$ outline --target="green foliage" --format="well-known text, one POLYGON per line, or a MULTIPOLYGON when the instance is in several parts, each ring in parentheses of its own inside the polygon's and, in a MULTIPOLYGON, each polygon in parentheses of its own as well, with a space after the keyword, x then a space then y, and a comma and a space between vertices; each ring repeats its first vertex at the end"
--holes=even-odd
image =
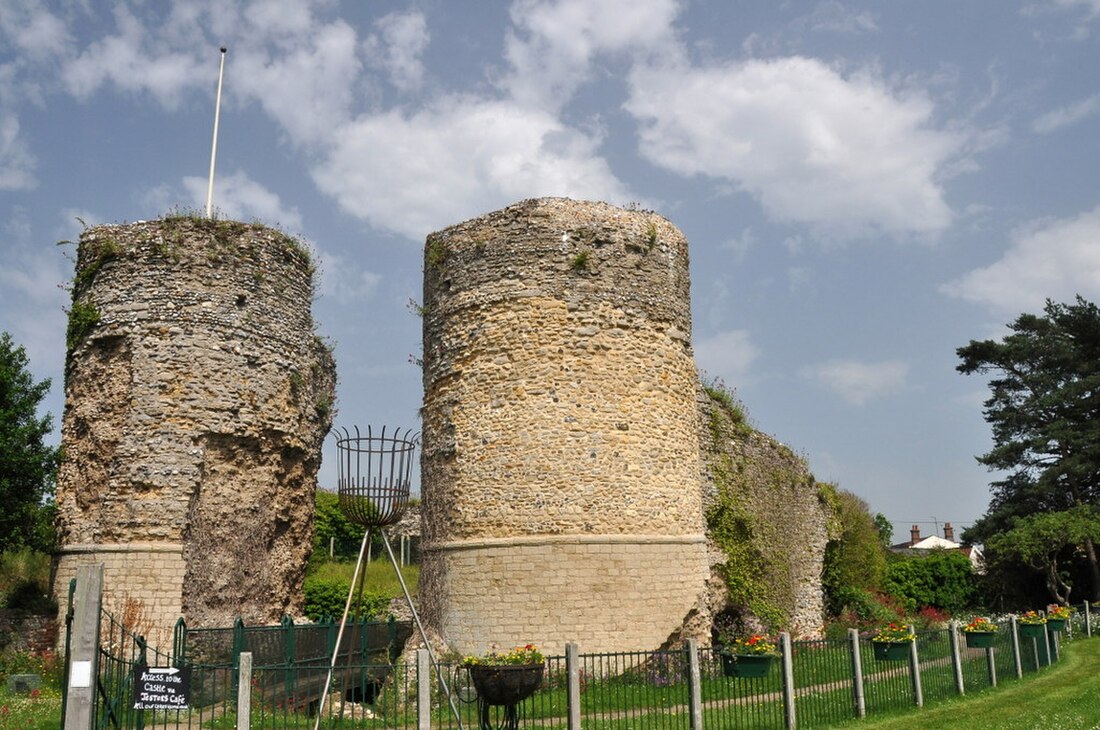
POLYGON ((581 249, 573 258, 570 263, 571 270, 577 273, 584 273, 592 271, 591 252, 587 249, 581 249))
POLYGON ((1083 550, 1086 541, 1100 542, 1100 512, 1091 505, 1083 505, 1067 510, 1041 513, 1016 519, 1012 529, 992 535, 986 545, 988 559, 1001 565, 1006 561, 1016 561, 1041 574, 1051 598, 1068 605, 1074 581, 1070 573, 1063 566, 1072 563, 1083 550))
POLYGON ((658 230, 656 225, 653 221, 649 221, 647 225, 646 234, 646 239, 647 249, 651 249, 656 246, 658 239, 658 230))
POLYGON ((702 387, 705 393, 720 406, 720 411, 711 409, 709 427, 716 442, 720 442, 723 425, 723 416, 730 422, 736 435, 747 438, 753 431, 746 414, 743 404, 731 390, 727 388, 722 380, 715 378, 709 382, 702 381, 702 387))
MULTIPOLYGON (((304 585, 304 613, 312 620, 319 620, 326 617, 338 619, 342 616, 349 592, 350 581, 312 576, 306 579, 304 585)), ((360 619, 382 619, 387 615, 389 603, 392 597, 378 591, 364 590, 361 594, 357 594, 348 616, 360 619)))
POLYGON ((425 257, 425 261, 429 269, 441 269, 444 265, 449 255, 448 248, 441 238, 433 237, 428 242, 425 257))
POLYGON ((829 488, 835 496, 832 500, 839 529, 835 537, 828 542, 825 553, 822 581, 825 594, 826 610, 829 615, 838 615, 846 609, 851 608, 848 604, 854 596, 871 593, 881 588, 886 569, 886 549, 882 541, 882 535, 865 501, 851 492, 837 489, 831 485, 822 485, 823 489, 829 488))
POLYGON ((39 614, 51 613, 56 610, 56 603, 50 599, 51 555, 24 547, 0 553, 0 607, 26 611, 39 614))
MULTIPOLYGON (((1022 314, 1009 326, 1012 332, 1001 340, 972 341, 956 351, 961 361, 956 370, 965 374, 993 374, 989 384, 991 394, 984 404, 984 415, 992 430, 994 447, 977 460, 991 469, 1005 472, 1007 476, 992 483, 993 497, 987 514, 964 533, 964 540, 989 543, 995 535, 1014 529, 1014 520, 1038 513, 1064 511, 1083 504, 1100 505, 1100 308, 1078 296, 1073 304, 1058 304, 1048 300, 1042 315, 1022 314)), ((1091 598, 1100 598, 1100 565, 1091 538, 1084 539, 1084 552, 1067 560, 1087 563, 1092 585, 1091 598)), ((1025 580, 1028 571, 1020 571, 1018 577, 1025 580)))
POLYGON ((49 379, 35 383, 29 370, 29 362, 23 348, 14 344, 9 334, 0 332, 0 456, 0 537, 0 552, 24 546, 47 551, 53 548, 51 534, 43 534, 40 513, 45 502, 52 497, 59 450, 46 444, 45 440, 52 430, 52 418, 49 413, 39 418, 37 408, 50 389, 49 379))
POLYGON ((99 324, 101 316, 98 310, 91 304, 80 301, 74 301, 68 312, 68 319, 66 333, 67 363, 71 355, 93 329, 99 324))
POLYGON ((318 489, 315 496, 314 539, 314 548, 327 554, 331 538, 334 540, 334 557, 353 558, 357 557, 364 533, 364 528, 348 521, 339 505, 339 496, 335 493, 318 489))
POLYGON ((899 600, 910 614, 929 606, 954 614, 974 606, 978 597, 976 577, 969 559, 965 554, 956 550, 932 550, 925 556, 914 557, 892 563, 887 567, 883 585, 885 591, 899 600))

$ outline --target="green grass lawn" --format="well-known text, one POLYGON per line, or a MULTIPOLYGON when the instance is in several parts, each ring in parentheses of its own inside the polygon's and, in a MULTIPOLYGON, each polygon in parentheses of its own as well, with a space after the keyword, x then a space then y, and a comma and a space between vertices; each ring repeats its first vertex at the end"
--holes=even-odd
POLYGON ((876 730, 921 728, 925 730, 966 728, 972 730, 1075 730, 1100 729, 1100 641, 1093 639, 1064 644, 1064 659, 1036 675, 1025 675, 1025 681, 1011 683, 980 695, 949 700, 926 709, 918 709, 881 719, 869 719, 831 726, 876 730))

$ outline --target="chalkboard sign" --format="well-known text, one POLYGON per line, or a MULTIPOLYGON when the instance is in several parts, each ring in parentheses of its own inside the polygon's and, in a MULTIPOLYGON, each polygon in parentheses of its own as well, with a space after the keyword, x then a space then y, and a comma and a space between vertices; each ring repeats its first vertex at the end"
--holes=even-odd
POLYGON ((134 709, 143 710, 180 710, 188 708, 190 688, 190 667, 150 667, 138 665, 134 671, 134 709))

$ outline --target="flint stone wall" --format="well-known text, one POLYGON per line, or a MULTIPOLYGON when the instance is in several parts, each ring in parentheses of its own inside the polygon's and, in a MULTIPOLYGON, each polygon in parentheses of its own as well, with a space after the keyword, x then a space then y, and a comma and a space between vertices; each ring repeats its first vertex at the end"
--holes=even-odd
POLYGON ((60 558, 54 592, 61 598, 80 563, 104 562, 107 599, 137 600, 154 626, 170 626, 182 614, 191 626, 228 626, 238 614, 251 624, 301 614, 301 585, 311 543, 314 494, 322 440, 330 425, 336 372, 329 349, 315 335, 311 311, 313 270, 307 252, 283 234, 260 225, 179 217, 157 221, 89 228, 80 238, 74 282, 62 441, 66 457, 59 472, 57 493, 60 558))
POLYGON ((563 652, 565 640, 578 640, 591 651, 650 649, 664 643, 696 605, 707 575, 699 476, 701 470, 695 399, 697 375, 691 352, 687 242, 675 226, 656 214, 594 203, 552 198, 526 201, 429 236, 425 248, 422 490, 423 530, 420 600, 426 621, 460 652, 532 642, 552 652, 563 652))

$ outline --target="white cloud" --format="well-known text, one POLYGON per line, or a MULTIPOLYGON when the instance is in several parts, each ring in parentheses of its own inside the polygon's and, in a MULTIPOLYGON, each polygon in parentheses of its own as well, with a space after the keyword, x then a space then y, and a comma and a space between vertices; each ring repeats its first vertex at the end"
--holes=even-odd
POLYGON ((7 0, 0 4, 0 33, 8 38, 14 46, 19 49, 21 55, 39 61, 61 53, 63 48, 71 42, 71 37, 63 20, 56 15, 43 3, 38 0, 7 0))
POLYGON ((961 137, 931 128, 932 104, 924 94, 896 91, 868 72, 844 76, 815 59, 793 57, 704 67, 676 65, 636 67, 630 76, 630 97, 625 107, 640 121, 640 152, 656 164, 684 176, 703 175, 730 181, 759 200, 770 217, 780 221, 806 223, 834 236, 856 236, 879 232, 894 234, 935 234, 950 225, 953 216, 936 178, 942 167, 962 145, 961 137))
POLYGON ((1033 122, 1033 130, 1039 133, 1049 133, 1078 122, 1100 112, 1100 94, 1095 94, 1067 106, 1060 107, 1042 115, 1033 122))
POLYGON ((881 397, 900 391, 905 385, 908 367, 905 363, 895 360, 873 363, 837 359, 804 368, 799 372, 804 378, 823 384, 850 404, 861 406, 872 399, 881 397))
POLYGON ((1073 9, 1080 8, 1086 11, 1090 17, 1095 17, 1100 16, 1100 0, 1053 0, 1054 5, 1063 8, 1073 9))
POLYGON ((751 342, 750 334, 746 329, 721 331, 695 342, 693 349, 698 368, 712 376, 722 378, 726 383, 737 384, 744 383, 748 378, 751 366, 761 353, 760 349, 751 342))
POLYGON ((397 88, 404 91, 413 91, 421 85, 424 73, 424 67, 420 57, 430 40, 425 17, 421 12, 389 14, 374 22, 380 33, 370 35, 364 43, 364 49, 370 62, 388 73, 390 82, 397 88))
MULTIPOLYGON (((300 232, 303 228, 302 218, 296 206, 284 206, 278 195, 250 177, 243 171, 239 170, 228 176, 215 177, 213 206, 227 218, 246 221, 254 219, 268 225, 277 225, 290 232, 300 232)), ((185 177, 182 182, 192 205, 199 210, 205 210, 209 178, 185 177)))
POLYGON ((312 173, 321 190, 335 198, 345 210, 378 226, 419 241, 434 230, 525 197, 554 195, 588 199, 630 200, 634 198, 596 153, 600 140, 567 127, 550 114, 506 102, 451 96, 409 116, 395 110, 361 118, 333 132, 331 153, 312 173))
POLYGON ((516 0, 510 12, 515 28, 507 37, 505 55, 514 70, 505 81, 506 88, 518 103, 548 109, 556 109, 566 102, 577 88, 590 78, 592 61, 595 54, 629 52, 636 55, 658 52, 672 40, 672 23, 679 11, 676 0, 655 0, 641 4, 633 0, 605 0, 601 2, 586 0, 561 0, 557 3, 538 0, 516 0))
POLYGON ((824 0, 816 5, 812 13, 805 19, 811 30, 819 32, 831 32, 849 34, 855 34, 873 32, 877 31, 878 27, 871 13, 864 11, 856 11, 835 0, 824 0))
POLYGON ((376 290, 382 279, 380 274, 362 269, 356 262, 338 254, 318 249, 320 280, 319 293, 326 298, 331 297, 344 304, 369 298, 376 290))
POLYGON ((1069 219, 1036 221, 1013 233, 1011 246, 999 260, 987 267, 974 270, 964 276, 941 287, 943 293, 985 305, 999 314, 1013 314, 1025 311, 1039 311, 1047 298, 1059 301, 1068 301, 1078 294, 1095 301, 1100 295, 1100 205, 1069 219))
POLYGON ((0 190, 24 190, 33 188, 37 184, 34 172, 36 161, 20 131, 19 119, 12 113, 0 113, 0 190))

